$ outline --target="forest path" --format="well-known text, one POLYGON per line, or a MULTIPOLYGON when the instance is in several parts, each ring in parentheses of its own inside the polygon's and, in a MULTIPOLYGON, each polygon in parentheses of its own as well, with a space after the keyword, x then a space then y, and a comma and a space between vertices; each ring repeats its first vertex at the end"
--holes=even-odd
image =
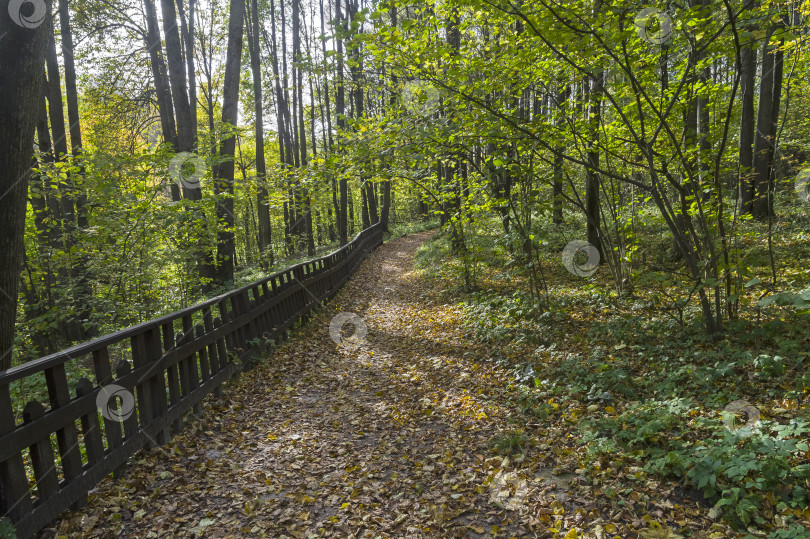
POLYGON ((117 480, 107 479, 92 493, 87 508, 65 513, 45 535, 156 537, 171 536, 363 537, 396 536, 418 537, 551 536, 549 526, 565 535, 576 522, 573 508, 589 510, 584 500, 576 500, 562 486, 574 476, 554 476, 546 465, 549 446, 534 444, 525 457, 509 461, 495 456, 488 444, 494 435, 523 425, 509 425, 508 372, 486 361, 488 350, 465 336, 462 310, 441 301, 437 287, 414 270, 414 253, 433 231, 393 240, 377 249, 329 305, 311 319, 305 327, 227 389, 222 400, 208 402, 202 414, 168 444, 144 454, 117 480), (339 312, 357 313, 368 327, 364 342, 349 339, 337 345, 329 334, 330 321, 339 312))

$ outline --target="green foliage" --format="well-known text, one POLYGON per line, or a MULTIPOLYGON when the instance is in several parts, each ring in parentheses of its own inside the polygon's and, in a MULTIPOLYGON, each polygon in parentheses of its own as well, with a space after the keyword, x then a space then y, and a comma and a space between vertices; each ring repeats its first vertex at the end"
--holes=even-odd
POLYGON ((517 430, 497 434, 490 439, 489 446, 495 452, 502 455, 517 455, 525 453, 526 449, 532 445, 531 440, 523 431, 517 430))
POLYGON ((520 291, 516 291, 509 296, 482 292, 473 294, 468 302, 462 303, 469 315, 466 320, 467 327, 472 330, 477 338, 483 342, 500 343, 505 341, 518 342, 536 343, 537 339, 535 330, 537 321, 542 319, 544 313, 540 307, 532 302, 532 298, 520 291))
MULTIPOLYGON (((808 471, 807 448, 810 420, 803 406, 807 397, 807 319, 800 313, 785 313, 785 319, 740 320, 722 340, 706 336, 696 319, 689 320, 690 302, 682 302, 683 319, 664 313, 656 294, 674 289, 664 281, 637 287, 632 297, 613 295, 598 283, 555 287, 551 311, 530 307, 524 281, 516 279, 508 258, 488 260, 487 289, 460 296, 457 303, 465 309, 467 327, 477 340, 496 346, 490 357, 509 373, 513 424, 540 423, 545 427, 565 420, 565 403, 580 403, 572 428, 583 452, 580 467, 591 470, 627 463, 641 465, 645 473, 684 484, 695 491, 741 531, 750 526, 770 530, 774 524, 764 515, 785 514, 773 536, 803 536, 804 528, 791 522, 791 510, 807 505, 808 471), (731 401, 743 398, 753 401, 763 416, 754 425, 723 411, 731 401), (580 415, 585 408, 616 412, 580 415)), ((437 241, 423 247, 423 252, 437 254, 425 268, 437 275, 447 275, 447 265, 457 264, 446 243, 439 254, 437 241)), ((545 241, 565 245, 553 232, 544 236, 545 241)), ((755 304, 758 293, 753 291, 746 296, 755 304)), ((651 239, 642 235, 637 241, 646 245, 651 239)))
POLYGON ((8 518, 9 517, 3 517, 0 521, 0 537, 7 539, 17 539, 16 529, 8 518))
POLYGON ((762 507, 763 500, 793 508, 804 508, 808 501, 807 481, 810 477, 810 465, 803 456, 807 451, 808 421, 797 420, 784 424, 763 421, 755 430, 739 429, 731 430, 721 420, 700 416, 698 404, 687 398, 633 404, 615 418, 583 423, 583 429, 592 460, 607 454, 623 453, 645 464, 648 473, 685 479, 731 519, 743 527, 748 526, 762 507), (601 440, 605 433, 611 433, 610 443, 606 444, 601 440))

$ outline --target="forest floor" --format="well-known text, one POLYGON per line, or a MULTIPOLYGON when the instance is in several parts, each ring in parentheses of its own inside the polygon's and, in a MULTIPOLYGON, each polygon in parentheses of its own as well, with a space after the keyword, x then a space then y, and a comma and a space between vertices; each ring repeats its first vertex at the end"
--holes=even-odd
POLYGON ((91 493, 86 508, 67 512, 43 534, 47 536, 98 536, 157 537, 171 536, 364 537, 682 537, 671 530, 692 529, 692 537, 726 537, 735 535, 727 526, 708 517, 710 508, 675 484, 665 484, 632 470, 609 470, 601 482, 594 482, 578 467, 572 428, 577 415, 557 414, 516 428, 513 413, 513 372, 487 360, 493 346, 477 343, 464 328, 463 309, 443 300, 439 289, 414 268, 414 253, 434 232, 426 232, 393 240, 374 251, 335 299, 264 360, 229 385, 220 400, 208 400, 203 412, 166 445, 140 454, 119 479, 108 478, 91 493), (330 320, 341 311, 359 315, 367 326, 365 339, 348 338, 337 344, 329 335, 330 320), (620 499, 603 495, 612 475, 634 476, 634 488, 620 499))

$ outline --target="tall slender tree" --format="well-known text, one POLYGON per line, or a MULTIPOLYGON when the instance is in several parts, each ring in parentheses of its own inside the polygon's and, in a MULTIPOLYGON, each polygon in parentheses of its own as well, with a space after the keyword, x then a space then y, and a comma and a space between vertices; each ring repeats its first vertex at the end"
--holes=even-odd
MULTIPOLYGON (((163 17, 164 36, 166 43, 166 54, 169 70, 169 78, 176 119, 178 142, 177 152, 193 152, 196 135, 193 130, 195 125, 187 87, 187 66, 183 59, 183 52, 174 0, 161 0, 161 9, 163 17)), ((186 198, 197 201, 203 197, 199 185, 184 184, 183 188, 186 198)))
MULTIPOLYGON (((337 72, 336 105, 337 129, 338 142, 340 142, 346 127, 345 106, 344 67, 344 54, 343 38, 346 31, 341 10, 341 0, 335 0, 335 22, 337 61, 337 72)), ((348 179, 342 174, 339 181, 339 205, 337 218, 338 224, 338 233, 340 245, 345 245, 348 241, 348 179)))
MULTIPOLYGON (((743 38, 742 47, 740 53, 740 86, 741 112, 739 142, 739 172, 738 185, 740 209, 740 213, 749 215, 752 211, 753 192, 754 192, 751 176, 753 168, 753 148, 755 132, 755 114, 754 103, 756 72, 756 61, 757 51, 751 23, 746 20, 746 24, 742 25, 747 37, 743 38)), ((744 6, 745 12, 750 12, 756 5, 756 0, 748 0, 744 6)), ((744 16, 748 14, 744 12, 744 16)))
POLYGON ((258 246, 261 255, 266 256, 268 265, 273 265, 273 254, 271 240, 272 234, 268 198, 268 192, 266 186, 266 168, 264 144, 264 109, 261 70, 259 18, 258 0, 251 0, 249 34, 249 44, 253 82, 255 125, 256 169, 258 186, 257 199, 258 225, 258 246))
POLYGON ((782 57, 779 53, 779 45, 773 38, 777 27, 772 26, 768 31, 762 47, 762 60, 759 99, 757 118, 757 127, 754 143, 753 168, 754 172, 754 188, 753 215, 757 218, 766 218, 772 214, 773 209, 771 188, 772 184, 772 170, 774 157, 781 92, 782 79, 782 57))
POLYGON ((238 124, 238 105, 245 11, 245 0, 230 0, 227 52, 223 90, 222 121, 227 131, 224 135, 220 147, 220 155, 225 159, 217 168, 217 177, 215 181, 215 189, 217 196, 216 211, 217 225, 217 282, 224 283, 233 280, 235 250, 234 229, 234 158, 236 147, 236 136, 235 129, 238 124))

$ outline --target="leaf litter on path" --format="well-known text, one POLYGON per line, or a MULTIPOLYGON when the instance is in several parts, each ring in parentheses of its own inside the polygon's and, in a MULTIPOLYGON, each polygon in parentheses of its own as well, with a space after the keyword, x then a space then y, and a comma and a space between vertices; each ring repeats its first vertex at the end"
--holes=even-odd
POLYGON ((66 512, 43 536, 214 537, 624 537, 650 527, 632 503, 618 505, 572 471, 577 467, 575 445, 567 438, 562 411, 544 423, 523 426, 532 440, 521 455, 495 456, 489 443, 493 436, 512 430, 508 387, 511 373, 487 360, 492 350, 469 339, 462 329, 462 310, 443 301, 435 287, 414 270, 413 259, 418 246, 429 238, 430 232, 393 240, 374 251, 335 299, 257 366, 231 383, 220 400, 207 399, 203 412, 165 446, 138 454, 121 478, 100 484, 83 509, 66 512), (357 314, 368 327, 365 339, 336 343, 329 335, 330 320, 341 311, 357 314))

